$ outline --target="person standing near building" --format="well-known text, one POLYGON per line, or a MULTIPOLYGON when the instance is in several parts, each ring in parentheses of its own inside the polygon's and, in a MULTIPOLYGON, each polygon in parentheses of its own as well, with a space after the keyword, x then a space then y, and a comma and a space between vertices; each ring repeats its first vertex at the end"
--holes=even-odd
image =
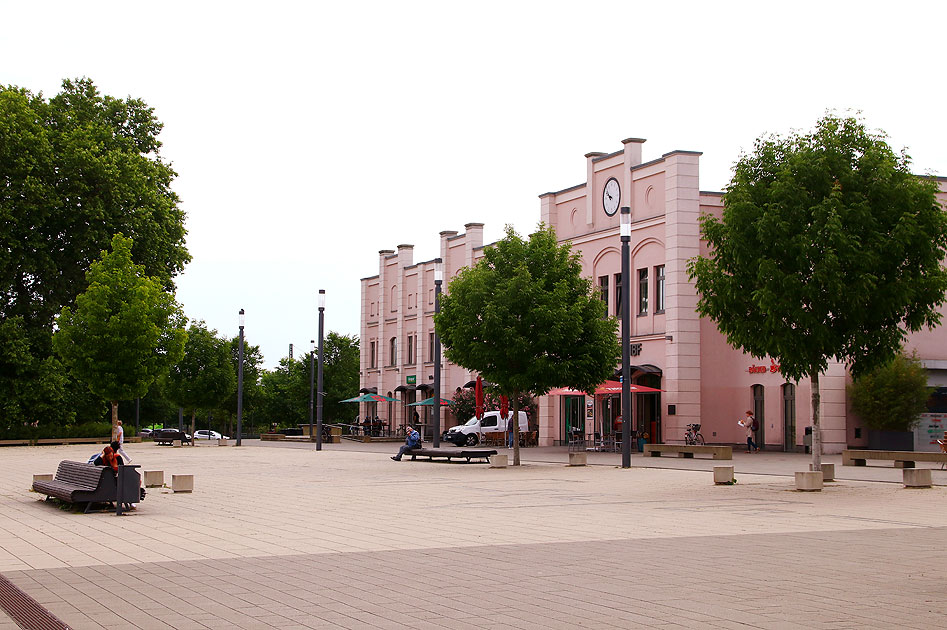
POLYGON ((121 419, 117 421, 115 440, 119 445, 117 451, 124 459, 124 461, 130 463, 131 459, 123 449, 124 439, 124 431, 121 419))
POLYGON ((745 418, 740 420, 738 424, 745 429, 746 433, 747 447, 747 453, 752 453, 755 449, 756 453, 760 450, 754 439, 755 438, 756 422, 752 411, 748 410, 746 413, 745 418))
POLYGON ((507 435, 508 448, 513 449, 514 431, 514 424, 513 415, 511 411, 507 424, 507 435))

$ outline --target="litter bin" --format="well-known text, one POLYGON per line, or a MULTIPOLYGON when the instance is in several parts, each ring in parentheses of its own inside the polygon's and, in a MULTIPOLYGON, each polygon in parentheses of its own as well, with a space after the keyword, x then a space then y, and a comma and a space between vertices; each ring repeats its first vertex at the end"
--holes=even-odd
POLYGON ((811 453, 812 439, 812 426, 807 426, 804 430, 804 441, 805 453, 811 453))

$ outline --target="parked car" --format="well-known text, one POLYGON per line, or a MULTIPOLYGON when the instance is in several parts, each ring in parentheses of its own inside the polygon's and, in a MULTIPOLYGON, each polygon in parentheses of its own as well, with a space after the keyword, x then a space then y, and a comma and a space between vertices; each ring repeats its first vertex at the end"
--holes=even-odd
MULTIPOLYGON (((478 420, 475 416, 465 423, 451 428, 442 435, 442 439, 453 443, 458 446, 475 446, 481 441, 483 433, 505 432, 507 427, 507 419, 512 415, 512 411, 502 420, 499 411, 489 411, 484 414, 482 420, 478 420)), ((519 411, 519 432, 525 432, 529 431, 526 411, 519 411)))
POLYGON ((173 428, 162 428, 152 432, 151 436, 154 442, 158 444, 171 444, 176 440, 180 440, 184 443, 189 443, 193 440, 191 435, 173 428))
POLYGON ((195 433, 195 439, 230 439, 230 436, 223 436, 218 432, 210 430, 197 430, 195 433))
POLYGON ((153 431, 149 428, 142 428, 139 433, 139 437, 150 437, 153 431))

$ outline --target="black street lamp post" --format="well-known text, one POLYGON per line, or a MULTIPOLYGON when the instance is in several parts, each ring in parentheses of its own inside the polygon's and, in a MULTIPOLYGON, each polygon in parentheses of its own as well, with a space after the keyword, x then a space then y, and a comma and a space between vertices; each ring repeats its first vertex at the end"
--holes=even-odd
MULTIPOLYGON (((441 387, 441 349, 439 336, 435 326, 433 351, 434 365, 434 394, 432 415, 433 425, 433 448, 439 448, 440 442, 440 409, 441 387)), ((443 278, 443 262, 441 258, 436 258, 435 263, 434 279, 435 291, 435 314, 440 314, 440 300, 443 278)))
POLYGON ((622 348, 622 396, 621 400, 622 410, 622 468, 631 468, 631 433, 632 411, 630 383, 630 295, 631 281, 630 258, 631 222, 630 206, 620 208, 620 236, 621 244, 622 288, 621 304, 622 316, 621 344, 622 348))
POLYGON ((315 340, 310 340, 310 385, 309 412, 308 416, 309 420, 309 434, 311 441, 315 436, 313 429, 313 417, 314 401, 314 378, 315 370, 314 366, 315 356, 315 340))
POLYGON ((243 388, 244 360, 244 337, 245 315, 244 309, 240 309, 239 314, 239 340, 238 363, 237 406, 237 427, 236 446, 241 446, 242 428, 243 400, 242 402, 243 388))
POLYGON ((317 406, 316 415, 317 419, 316 434, 316 451, 322 450, 323 399, 324 398, 323 385, 324 353, 324 321, 325 299, 325 290, 320 288, 318 296, 318 310, 319 314, 318 325, 318 369, 316 394, 317 406))

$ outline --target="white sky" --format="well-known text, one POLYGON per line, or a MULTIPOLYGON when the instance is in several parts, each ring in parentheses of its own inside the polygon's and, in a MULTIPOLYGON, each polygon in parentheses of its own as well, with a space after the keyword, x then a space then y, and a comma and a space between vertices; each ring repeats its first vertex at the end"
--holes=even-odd
POLYGON ((164 124, 162 153, 180 175, 175 184, 187 213, 188 247, 194 259, 177 281, 177 296, 187 314, 230 336, 237 335, 237 311, 246 308, 248 342, 261 345, 268 368, 276 364, 292 342, 299 357, 317 334, 316 290, 327 290, 326 331, 359 334, 360 278, 377 274, 377 251, 414 243, 415 263, 435 258, 441 230, 462 230, 466 222, 485 222, 485 243, 498 239, 507 222, 526 235, 539 219, 539 194, 584 182, 586 152, 620 150, 623 137, 646 137, 645 161, 675 149, 701 150, 701 189, 722 190, 736 156, 762 134, 808 128, 828 109, 861 110, 868 126, 886 130, 895 149, 908 148, 916 172, 947 175, 947 134, 944 117, 943 43, 947 12, 944 2, 513 2, 111 2, 32 2, 0 0, 0 82, 55 95, 63 78, 90 77, 103 93, 144 99, 164 124))

